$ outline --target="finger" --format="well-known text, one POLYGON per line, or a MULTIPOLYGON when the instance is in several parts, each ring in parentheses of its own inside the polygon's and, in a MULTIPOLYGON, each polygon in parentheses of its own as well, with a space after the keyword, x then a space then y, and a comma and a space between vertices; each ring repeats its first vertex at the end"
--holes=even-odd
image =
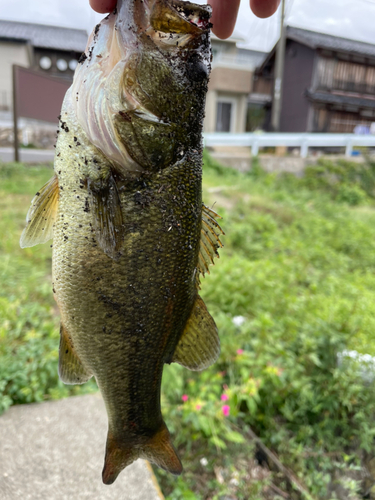
POLYGON ((116 8, 117 0, 89 0, 91 5, 92 9, 99 13, 107 13, 112 11, 116 8))
POLYGON ((260 18, 265 18, 269 17, 275 13, 281 0, 250 0, 250 5, 251 9, 256 16, 260 18))
POLYGON ((228 38, 233 32, 237 16, 240 3, 240 0, 212 0, 209 2, 213 10, 211 20, 213 26, 212 30, 216 36, 223 39, 228 38))

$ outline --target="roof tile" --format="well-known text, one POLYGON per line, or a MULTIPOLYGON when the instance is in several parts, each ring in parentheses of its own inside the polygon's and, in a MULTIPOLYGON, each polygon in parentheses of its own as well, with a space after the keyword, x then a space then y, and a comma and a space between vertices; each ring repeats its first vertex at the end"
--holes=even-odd
POLYGON ((0 20, 0 39, 9 39, 30 42, 34 47, 55 49, 59 50, 83 52, 86 46, 88 36, 85 30, 74 29, 37 24, 16 22, 10 21, 0 20))

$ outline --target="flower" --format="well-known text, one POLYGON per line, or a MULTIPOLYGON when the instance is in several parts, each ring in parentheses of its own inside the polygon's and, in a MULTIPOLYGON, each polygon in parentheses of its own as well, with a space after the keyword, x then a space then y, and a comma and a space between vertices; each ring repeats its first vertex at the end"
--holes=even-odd
POLYGON ((208 465, 208 461, 207 458, 204 457, 200 459, 200 462, 202 466, 206 466, 208 465))
POLYGON ((188 395, 184 394, 181 398, 183 402, 189 401, 187 400, 189 399, 188 395))
POLYGON ((228 417, 230 412, 230 406, 228 405, 223 405, 222 408, 223 415, 226 417, 228 417))
POLYGON ((232 321, 234 325, 239 327, 245 322, 246 318, 242 316, 236 316, 232 318, 232 321))
POLYGON ((237 355, 242 355, 244 351, 243 349, 239 349, 235 352, 237 352, 237 355))
POLYGON ((223 401, 227 401, 229 398, 230 397, 226 394, 222 394, 221 396, 221 400, 223 401))
POLYGON ((200 410, 201 409, 201 405, 199 404, 197 404, 195 408, 197 409, 195 410, 200 410))

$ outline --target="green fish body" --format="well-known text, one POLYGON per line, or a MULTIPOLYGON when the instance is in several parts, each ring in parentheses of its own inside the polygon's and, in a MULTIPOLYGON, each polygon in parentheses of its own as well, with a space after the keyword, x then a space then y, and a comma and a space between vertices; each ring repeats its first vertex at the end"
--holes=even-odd
POLYGON ((147 459, 174 474, 180 474, 182 467, 161 414, 160 389, 164 363, 177 362, 193 370, 201 370, 213 363, 219 355, 219 343, 216 326, 198 293, 200 274, 204 274, 221 244, 219 237, 222 232, 215 219, 216 214, 202 204, 201 193, 202 159, 202 125, 209 70, 209 8, 179 1, 161 0, 124 0, 119 2, 117 10, 96 27, 63 104, 55 160, 55 176, 36 194, 27 217, 28 223, 21 238, 21 247, 30 246, 47 241, 53 235, 53 292, 61 314, 59 376, 67 384, 82 384, 94 375, 105 401, 109 424, 103 481, 110 485, 122 470, 139 457, 147 459))

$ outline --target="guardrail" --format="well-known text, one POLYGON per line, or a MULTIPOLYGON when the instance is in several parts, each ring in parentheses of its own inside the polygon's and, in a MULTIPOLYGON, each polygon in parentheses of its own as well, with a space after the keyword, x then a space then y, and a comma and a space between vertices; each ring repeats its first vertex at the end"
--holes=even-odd
POLYGON ((375 147, 375 135, 340 134, 320 133, 245 133, 241 134, 221 133, 204 133, 204 142, 205 146, 231 146, 250 147, 252 156, 257 156, 259 152, 259 148, 280 146, 300 148, 300 156, 306 159, 309 147, 345 147, 345 155, 350 158, 354 146, 365 147, 375 147))

